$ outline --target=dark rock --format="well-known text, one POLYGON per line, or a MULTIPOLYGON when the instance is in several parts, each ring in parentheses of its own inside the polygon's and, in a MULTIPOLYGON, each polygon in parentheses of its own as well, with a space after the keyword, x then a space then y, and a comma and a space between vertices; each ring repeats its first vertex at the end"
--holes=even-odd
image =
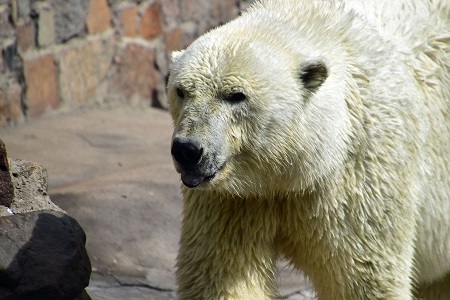
POLYGON ((92 300, 91 298, 86 291, 85 289, 78 297, 73 300, 92 300))
POLYGON ((46 211, 40 211, 0 218, 0 298, 13 300, 30 299, 36 300, 45 299, 71 300, 81 297, 86 300, 84 288, 88 285, 91 271, 91 264, 85 248, 86 237, 84 232, 76 220, 60 212, 46 211))
POLYGON ((9 166, 6 149, 4 142, 0 139, 0 205, 10 207, 14 197, 14 190, 9 170, 9 166))

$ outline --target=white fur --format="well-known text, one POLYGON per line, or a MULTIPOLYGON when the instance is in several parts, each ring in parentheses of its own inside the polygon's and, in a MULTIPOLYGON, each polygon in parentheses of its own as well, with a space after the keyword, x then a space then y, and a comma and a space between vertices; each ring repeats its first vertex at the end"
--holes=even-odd
MULTIPOLYGON (((274 261, 282 255, 312 279, 320 299, 412 299, 414 291, 412 286, 441 279, 450 269, 450 11, 448 3, 436 1, 320 1, 269 0, 256 3, 239 18, 202 36, 184 51, 173 54, 168 88, 171 114, 175 125, 174 137, 198 141, 203 149, 203 156, 197 171, 216 176, 193 190, 184 188, 185 208, 177 275, 180 299, 267 299, 274 294, 274 261), (328 77, 315 91, 307 90, 300 79, 300 68, 312 61, 321 61, 328 69, 328 77), (227 103, 226 96, 235 91, 243 92, 247 98, 240 103, 227 103), (177 87, 185 93, 182 100, 176 95, 177 87)), ((177 170, 183 173, 183 167, 176 163, 177 170)))

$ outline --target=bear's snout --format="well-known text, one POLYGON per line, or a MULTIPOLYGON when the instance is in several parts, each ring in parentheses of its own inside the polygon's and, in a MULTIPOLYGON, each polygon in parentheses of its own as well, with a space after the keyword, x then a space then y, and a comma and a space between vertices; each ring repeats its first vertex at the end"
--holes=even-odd
POLYGON ((174 158, 183 168, 187 168, 195 166, 199 162, 201 157, 203 153, 203 148, 191 141, 182 141, 179 139, 175 139, 172 144, 171 153, 174 158))
POLYGON ((178 136, 173 139, 171 153, 176 164, 176 169, 181 175, 181 180, 187 187, 191 188, 199 186, 200 184, 208 182, 213 179, 220 168, 216 163, 211 163, 211 156, 205 155, 204 148, 200 146, 200 143, 196 140, 178 136))

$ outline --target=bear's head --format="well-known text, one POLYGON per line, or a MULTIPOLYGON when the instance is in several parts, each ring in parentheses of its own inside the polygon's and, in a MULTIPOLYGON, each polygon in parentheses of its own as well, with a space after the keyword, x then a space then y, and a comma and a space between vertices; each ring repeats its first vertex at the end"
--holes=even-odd
POLYGON ((176 169, 186 187, 222 190, 241 195, 246 194, 274 193, 281 189, 304 190, 328 175, 344 160, 348 120, 340 76, 334 74, 330 61, 306 41, 293 43, 295 37, 260 26, 245 28, 245 24, 231 22, 202 36, 185 50, 173 53, 168 84, 169 106, 175 129, 173 134, 171 151, 176 169))

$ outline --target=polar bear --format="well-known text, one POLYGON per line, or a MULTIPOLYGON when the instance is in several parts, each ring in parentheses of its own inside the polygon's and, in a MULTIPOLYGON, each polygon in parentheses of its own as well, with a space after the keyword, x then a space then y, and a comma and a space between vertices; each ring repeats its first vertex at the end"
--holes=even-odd
POLYGON ((447 1, 364 1, 362 5, 355 1, 261 0, 238 18, 203 35, 187 48, 173 54, 168 85, 170 113, 174 123, 171 151, 176 169, 181 174, 184 209, 176 276, 179 299, 223 299, 262 300, 277 296, 275 263, 279 259, 285 259, 308 276, 314 285, 318 299, 412 299, 429 290, 437 297, 448 300, 450 295, 433 287, 448 288, 450 271, 450 10, 447 1))

